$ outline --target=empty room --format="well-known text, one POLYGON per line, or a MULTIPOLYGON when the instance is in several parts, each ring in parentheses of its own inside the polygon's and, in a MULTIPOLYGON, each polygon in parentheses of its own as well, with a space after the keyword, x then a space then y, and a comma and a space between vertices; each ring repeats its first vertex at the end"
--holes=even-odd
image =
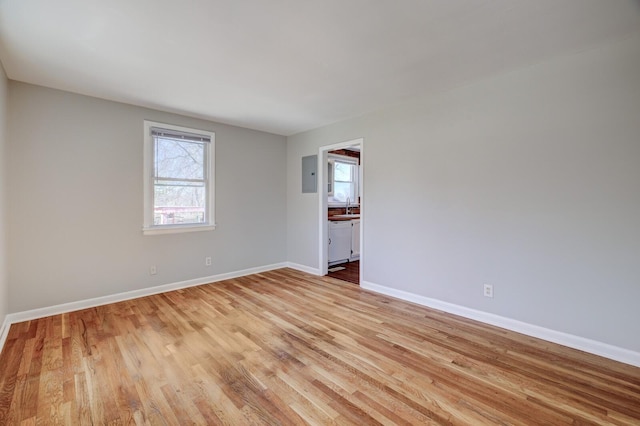
POLYGON ((0 0, 0 425, 99 424, 178 425, 425 425, 640 425, 640 0, 334 0, 86 1, 0 0))

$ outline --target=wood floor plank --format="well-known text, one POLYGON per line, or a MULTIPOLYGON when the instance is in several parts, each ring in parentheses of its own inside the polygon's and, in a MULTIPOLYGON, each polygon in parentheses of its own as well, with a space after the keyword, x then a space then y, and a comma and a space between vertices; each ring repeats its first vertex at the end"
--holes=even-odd
POLYGON ((98 424, 239 425, 418 424, 459 425, 502 424, 518 425, 555 424, 640 425, 640 369, 631 366, 360 289, 354 285, 328 277, 317 277, 287 268, 11 325, 0 359, 0 424, 98 424))

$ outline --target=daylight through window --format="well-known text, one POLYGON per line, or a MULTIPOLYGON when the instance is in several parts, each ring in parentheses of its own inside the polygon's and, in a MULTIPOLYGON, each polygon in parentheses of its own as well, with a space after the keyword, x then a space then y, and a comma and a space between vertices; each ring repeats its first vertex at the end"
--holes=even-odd
POLYGON ((145 184, 146 195, 145 222, 145 231, 169 230, 176 231, 213 225, 212 214, 213 198, 212 181, 213 133, 149 122, 145 122, 145 152, 147 166, 150 177, 145 184))
POLYGON ((328 201, 330 205, 344 204, 348 200, 352 205, 358 203, 359 192, 358 187, 358 160, 350 157, 335 155, 329 155, 329 178, 331 181, 328 201))

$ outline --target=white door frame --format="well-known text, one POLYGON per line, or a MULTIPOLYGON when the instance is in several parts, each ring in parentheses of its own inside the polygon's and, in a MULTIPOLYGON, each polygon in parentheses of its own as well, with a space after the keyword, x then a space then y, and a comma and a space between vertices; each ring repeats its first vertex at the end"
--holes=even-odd
POLYGON ((360 147, 359 186, 360 194, 360 255, 359 272, 360 282, 362 282, 364 251, 364 231, 364 208, 364 177, 363 171, 364 157, 364 138, 356 139, 319 147, 318 166, 319 207, 319 216, 320 220, 319 227, 319 271, 322 276, 326 275, 328 271, 328 190, 326 182, 327 174, 328 151, 350 147, 357 145, 360 147))

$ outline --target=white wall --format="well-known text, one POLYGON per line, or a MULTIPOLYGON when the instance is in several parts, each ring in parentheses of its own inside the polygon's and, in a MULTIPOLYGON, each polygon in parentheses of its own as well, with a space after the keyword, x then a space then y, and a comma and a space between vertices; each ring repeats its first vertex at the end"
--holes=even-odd
POLYGON ((8 81, 2 64, 0 62, 0 337, 2 334, 2 328, 8 309, 8 285, 6 242, 6 226, 5 213, 7 204, 6 195, 6 163, 5 158, 7 113, 6 109, 7 101, 7 91, 8 81))
POLYGON ((11 81, 9 85, 8 112, 8 180, 9 306, 11 313, 187 280, 284 262, 286 258, 285 228, 286 204, 286 141, 284 137, 93 98, 11 81), (216 135, 216 219, 218 226, 215 231, 149 236, 142 236, 143 202, 143 119, 215 131, 216 135), (213 256, 213 266, 204 265, 205 256, 213 256), (150 276, 147 269, 157 264, 157 275, 150 276))
POLYGON ((640 294, 640 35, 502 75, 424 99, 287 138, 288 199, 287 248, 289 261, 318 269, 318 197, 300 193, 300 157, 318 153, 318 147, 364 136, 364 166, 365 196, 363 281, 399 290, 640 352, 640 294), (494 284, 494 299, 482 297, 482 283, 494 284))

